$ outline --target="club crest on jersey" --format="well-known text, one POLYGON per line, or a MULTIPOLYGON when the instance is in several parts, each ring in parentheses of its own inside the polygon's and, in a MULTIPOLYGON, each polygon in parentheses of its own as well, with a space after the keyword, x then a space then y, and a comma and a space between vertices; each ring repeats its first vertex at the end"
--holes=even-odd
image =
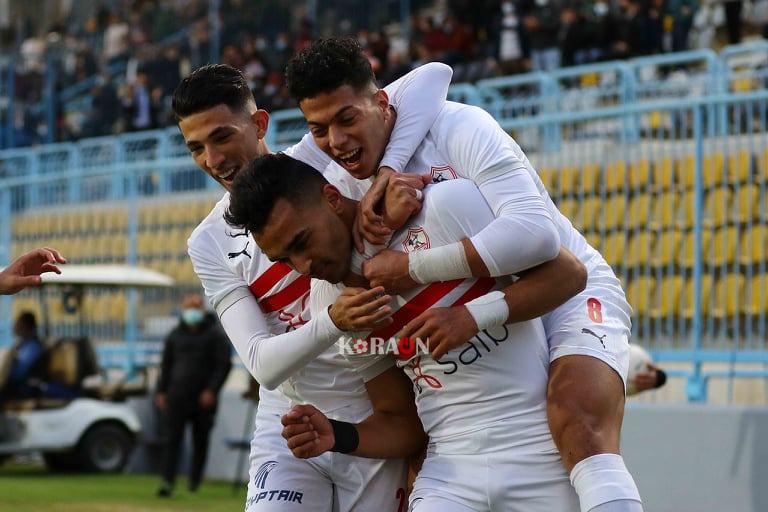
POLYGON ((430 240, 423 228, 409 228, 405 239, 402 243, 405 252, 409 253, 414 251, 428 249, 430 248, 430 240))
POLYGON ((440 183, 440 182, 452 179, 457 179, 458 177, 456 173, 450 166, 446 165, 447 166, 435 166, 431 167, 430 173, 432 177, 432 182, 435 183, 440 183))

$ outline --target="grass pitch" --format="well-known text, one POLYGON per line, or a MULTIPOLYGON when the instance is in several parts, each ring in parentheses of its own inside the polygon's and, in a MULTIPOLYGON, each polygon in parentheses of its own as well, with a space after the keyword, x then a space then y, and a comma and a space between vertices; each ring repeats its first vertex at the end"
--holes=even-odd
POLYGON ((177 481, 175 494, 170 498, 160 499, 154 495, 159 485, 159 477, 151 475, 113 475, 57 474, 47 472, 41 464, 11 464, 0 465, 0 511, 17 512, 193 512, 239 512, 243 510, 245 499, 245 484, 241 485, 235 495, 232 484, 204 482, 196 494, 191 494, 186 489, 186 480, 181 478, 177 481))

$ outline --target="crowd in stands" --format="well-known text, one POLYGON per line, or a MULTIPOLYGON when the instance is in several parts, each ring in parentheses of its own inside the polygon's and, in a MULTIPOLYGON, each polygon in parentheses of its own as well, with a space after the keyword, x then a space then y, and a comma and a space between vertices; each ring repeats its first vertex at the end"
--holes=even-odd
MULTIPOLYGON (((169 98, 182 75, 212 60, 211 47, 220 47, 219 61, 239 68, 247 75, 260 107, 272 111, 296 106, 283 84, 283 70, 288 58, 315 38, 330 35, 355 34, 368 53, 378 77, 386 84, 425 62, 439 60, 454 66, 454 82, 471 82, 488 77, 645 55, 739 42, 745 29, 768 34, 768 20, 745 22, 744 0, 708 0, 585 0, 411 0, 412 12, 407 34, 400 23, 397 2, 381 2, 381 9, 356 0, 336 0, 318 3, 317 12, 309 14, 305 0, 220 0, 220 40, 214 45, 207 0, 159 0, 105 1, 101 8, 83 19, 71 17, 44 30, 27 20, 0 32, 0 44, 17 49, 12 138, 14 146, 24 146, 47 140, 47 124, 42 106, 46 99, 46 73, 53 73, 58 94, 93 77, 90 89, 76 98, 57 101, 55 139, 61 141, 172 125, 169 98)), ((768 9, 768 0, 757 0, 748 4, 768 9)), ((11 124, 0 118, 3 128, 11 124)))

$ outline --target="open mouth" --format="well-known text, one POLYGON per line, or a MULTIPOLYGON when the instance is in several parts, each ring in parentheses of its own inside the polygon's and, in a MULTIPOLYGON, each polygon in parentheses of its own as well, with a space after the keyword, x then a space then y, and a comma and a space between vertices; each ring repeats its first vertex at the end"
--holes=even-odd
POLYGON ((341 154, 337 155, 337 159, 341 162, 344 167, 349 169, 357 166, 360 161, 362 153, 362 148, 357 148, 357 149, 341 154))
POLYGON ((230 184, 234 181, 234 179, 239 169, 237 166, 229 169, 221 173, 217 174, 217 178, 221 181, 230 184))

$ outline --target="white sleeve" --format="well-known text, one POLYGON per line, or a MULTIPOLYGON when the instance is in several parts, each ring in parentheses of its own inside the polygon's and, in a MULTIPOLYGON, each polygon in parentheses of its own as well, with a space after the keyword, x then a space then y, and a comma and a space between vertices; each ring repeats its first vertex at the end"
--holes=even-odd
POLYGON ((509 137, 489 114, 477 107, 464 107, 451 121, 450 126, 443 127, 441 135, 450 160, 472 180, 476 183, 492 210, 496 219, 479 233, 470 239, 493 277, 513 274, 555 258, 560 250, 560 237, 555 223, 525 163, 516 152, 509 137))
POLYGON ((390 99, 390 103, 397 112, 396 122, 380 166, 386 166, 398 171, 403 171, 411 158, 434 123, 445 103, 453 71, 449 66, 441 63, 428 63, 416 69, 384 88, 390 99))
POLYGON ((267 389, 272 390, 301 369, 335 343, 344 333, 337 328, 328 314, 327 309, 321 311, 308 322, 297 329, 280 335, 274 335, 269 331, 266 319, 255 298, 249 294, 244 296, 219 313, 222 325, 244 363, 256 380, 267 389))
POLYGON ((233 273, 223 262, 226 261, 226 255, 221 254, 219 247, 214 238, 206 230, 192 235, 187 243, 188 251, 194 270, 202 284, 207 298, 213 309, 218 311, 220 305, 230 294, 241 295, 243 287, 250 293, 247 289, 247 285, 243 282, 242 278, 233 273))
POLYGON ((283 153, 293 158, 301 161, 322 172, 332 161, 331 157, 324 152, 318 147, 310 133, 306 133, 302 138, 300 142, 284 150, 283 153))

